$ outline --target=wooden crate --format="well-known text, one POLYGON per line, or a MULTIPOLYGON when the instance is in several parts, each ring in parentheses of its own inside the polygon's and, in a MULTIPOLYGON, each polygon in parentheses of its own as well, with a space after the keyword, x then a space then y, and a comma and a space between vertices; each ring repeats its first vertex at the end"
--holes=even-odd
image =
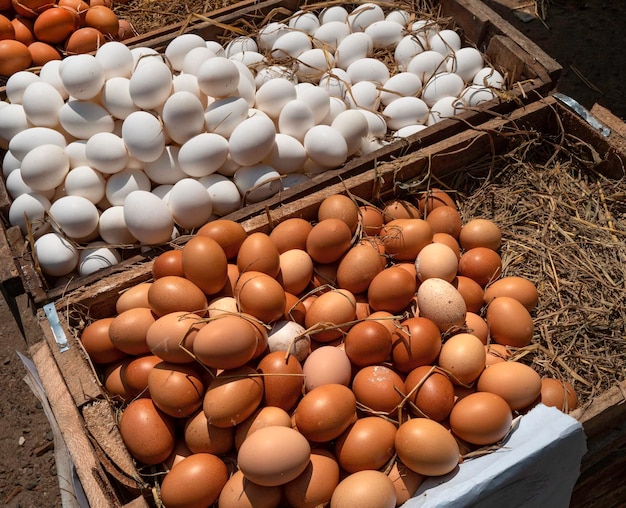
MULTIPOLYGON (((340 168, 326 172, 261 204, 249 205, 228 217, 241 222, 263 212, 266 207, 272 209, 305 196, 314 190, 373 168, 382 161, 389 161, 401 155, 446 139, 470 127, 484 122, 497 115, 509 113, 524 104, 545 96, 555 87, 561 71, 560 65, 493 11, 477 0, 442 0, 435 3, 439 6, 441 16, 451 19, 454 27, 462 34, 465 44, 474 45, 485 54, 494 67, 507 75, 510 83, 515 83, 505 99, 496 99, 474 110, 464 112, 456 118, 445 120, 406 139, 392 143, 368 155, 354 158, 340 168)), ((246 0, 208 14, 205 19, 188 24, 176 24, 126 41, 130 48, 147 46, 162 52, 175 36, 182 32, 200 34, 204 39, 222 41, 234 34, 226 27, 259 26, 271 20, 283 20, 301 7, 314 7, 313 3, 294 0, 246 0)), ((15 258, 24 289, 38 306, 56 300, 64 293, 117 273, 124 273, 135 264, 150 260, 158 250, 140 254, 138 250, 125 251, 125 260, 121 264, 85 277, 76 277, 61 287, 51 287, 46 279, 37 271, 31 255, 30 246, 18 229, 14 227, 6 230, 5 235, 15 258)), ((2 182, 0 182, 0 214, 7 218, 10 201, 2 182)))
MULTIPOLYGON (((121 291, 140 282, 150 280, 151 263, 147 261, 108 275, 61 296, 54 303, 61 327, 70 344, 69 351, 60 352, 48 318, 42 308, 36 314, 43 336, 31 338, 31 352, 40 371, 73 459, 92 506, 103 506, 147 503, 152 497, 150 485, 140 477, 119 435, 114 411, 107 399, 103 389, 77 338, 87 319, 95 319, 113 315, 115 302, 121 291)), ((608 176, 622 177, 626 160, 624 125, 606 110, 596 109, 603 116, 604 124, 612 123, 611 133, 600 131, 553 97, 548 97, 445 139, 370 168, 366 167, 346 179, 339 174, 309 187, 305 196, 292 196, 256 215, 247 216, 242 212, 241 223, 249 233, 257 231, 269 232, 273 225, 289 217, 315 218, 319 204, 324 197, 348 191, 354 196, 373 201, 380 197, 394 197, 399 184, 422 178, 427 171, 445 183, 447 176, 490 154, 503 153, 517 141, 511 130, 532 130, 546 135, 564 131, 592 146, 599 158, 596 169, 608 176)), ((583 424, 588 440, 588 452, 583 460, 581 476, 573 497, 572 506, 589 506, 592 499, 604 506, 614 506, 625 493, 619 472, 623 472, 625 444, 624 411, 626 381, 597 397, 589 404, 571 414, 583 424)))

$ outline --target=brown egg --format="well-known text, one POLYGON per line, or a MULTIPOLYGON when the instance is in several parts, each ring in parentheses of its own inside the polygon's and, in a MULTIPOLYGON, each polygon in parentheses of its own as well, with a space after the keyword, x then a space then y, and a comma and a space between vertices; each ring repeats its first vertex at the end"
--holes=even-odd
POLYGON ((352 371, 350 361, 346 354, 345 350, 332 345, 322 345, 311 352, 302 365, 304 377, 305 389, 308 392, 317 387, 327 384, 341 384, 346 386, 350 383, 352 371))
POLYGON ((340 471, 339 466, 335 457, 330 451, 320 448, 314 448, 311 450, 310 461, 306 468, 298 477, 283 485, 283 491, 286 499, 290 506, 296 506, 300 508, 315 508, 326 505, 330 500, 340 478, 340 471))
POLYGON ((441 243, 451 248, 456 255, 459 260, 461 253, 460 251, 460 247, 458 242, 456 238, 451 235, 447 233, 439 232, 434 232, 432 242, 435 243, 441 243))
POLYGON ((490 343, 492 344, 485 345, 486 357, 486 367, 493 364, 507 361, 511 357, 511 353, 506 346, 494 343, 490 343))
POLYGON ((381 235, 385 249, 386 254, 396 261, 414 261, 421 249, 432 242, 433 234, 432 227, 425 220, 417 218, 411 218, 409 219, 397 219, 387 222, 381 231, 381 235))
POLYGON ((80 54, 89 53, 95 51, 106 42, 105 36, 98 30, 91 27, 82 27, 73 32, 67 40, 65 44, 65 49, 68 54, 80 54))
POLYGON ((342 469, 350 473, 368 469, 380 469, 390 461, 394 453, 394 442, 396 431, 396 425, 389 421, 378 416, 361 417, 345 431, 335 442, 335 453, 338 462, 342 469))
POLYGON ((424 418, 414 418, 402 423, 398 429, 395 440, 396 451, 400 460, 415 472, 428 476, 439 476, 449 473, 457 467, 460 454, 457 442, 448 430, 438 422, 424 418))
POLYGON ((32 58, 27 46, 20 41, 9 39, 0 40, 0 75, 6 76, 10 76, 15 73, 26 69, 30 67, 32 62, 32 58))
POLYGON ((148 388, 152 399, 156 406, 165 413, 173 417, 180 418, 190 416, 201 406, 204 394, 204 387, 198 367, 194 364, 181 364, 162 362, 152 368, 148 377, 148 388))
POLYGON ((417 280, 409 271, 397 266, 391 266, 383 270, 374 277, 369 286, 367 293, 368 301, 370 306, 373 311, 386 311, 392 313, 402 312, 411 302, 417 288, 417 280))
POLYGON ((169 471, 173 466, 177 464, 185 458, 192 454, 183 439, 177 438, 172 452, 168 458, 164 462, 165 468, 169 471))
POLYGON ((179 311, 194 312, 201 316, 205 314, 208 303, 206 297, 202 290, 190 280, 186 278, 175 276, 164 276, 154 281, 151 285, 148 291, 148 300, 150 307, 155 314, 160 317, 173 312, 179 311))
POLYGON ((119 21, 117 16, 113 10, 110 7, 102 5, 91 5, 85 15, 84 22, 85 26, 96 28, 106 36, 112 37, 116 37, 119 31, 119 21))
POLYGON ((235 447, 238 450, 243 442, 254 432, 262 428, 270 426, 275 426, 292 427, 292 423, 291 416, 284 410, 280 408, 272 406, 260 407, 248 418, 236 426, 235 431, 235 447))
POLYGON ((196 235, 187 242, 182 251, 182 264, 183 272, 186 278, 200 288, 205 294, 210 295, 218 293, 223 287, 227 281, 228 275, 227 267, 228 263, 226 255, 224 251, 218 242, 207 236, 202 236, 196 235))
POLYGON ((343 479, 337 486, 334 491, 330 502, 330 508, 362 508, 366 507, 387 508, 394 508, 396 505, 396 495, 394 486, 392 482, 384 473, 374 470, 363 470, 349 475, 343 479))
POLYGON ((164 477, 160 489, 160 495, 163 505, 169 508, 183 508, 193 506, 210 506, 217 500, 222 489, 228 480, 228 469, 223 460, 213 454, 203 453, 195 453, 184 459, 172 468, 164 477))
POLYGON ((323 264, 324 263, 314 263, 314 270, 310 286, 309 287, 314 289, 317 288, 322 288, 329 290, 338 286, 337 279, 337 272, 339 264, 339 260, 335 262, 323 264))
POLYGON ((511 409, 505 400, 496 394, 485 392, 477 392, 465 396, 456 403, 450 414, 450 425, 453 432, 462 439, 472 444, 479 445, 487 445, 496 443, 503 439, 510 430, 512 419, 511 409))
POLYGON ((100 319, 92 322, 83 330, 80 336, 80 342, 94 364, 103 364, 112 363, 121 360, 128 355, 115 347, 109 336, 109 329, 114 317, 100 319))
POLYGON ((475 218, 464 224, 459 234, 459 243, 464 250, 468 250, 477 247, 484 247, 496 251, 498 250, 501 244, 502 237, 500 228, 491 220, 479 218, 475 218))
POLYGON ((483 392, 489 392, 500 396, 507 402, 512 410, 520 410, 525 408, 534 402, 540 394, 542 385, 541 378, 537 372, 527 365, 513 361, 492 364, 484 370, 477 382, 477 390, 483 392))
POLYGON ((177 311, 160 316, 147 330, 146 341, 151 352, 163 360, 176 363, 188 363, 195 361, 192 355, 193 342, 198 332, 205 323, 199 315, 183 311, 177 311))
POLYGON ((32 61, 32 66, 42 66, 50 61, 57 60, 61 60, 61 54, 51 45, 40 41, 36 41, 28 45, 29 52, 31 53, 32 61))
POLYGON ((299 432, 307 439, 312 442, 321 443, 328 442, 340 436, 354 420, 356 409, 356 398, 352 390, 343 384, 326 384, 317 387, 308 392, 299 402, 294 413, 296 426, 299 432))
POLYGON ((50 8, 54 5, 54 2, 50 0, 12 0, 12 5, 13 9, 17 14, 31 18, 35 18, 41 13, 50 8))
POLYGON ((264 386, 263 403, 267 406, 274 406, 290 412, 302 395, 304 388, 304 378, 302 364, 292 355, 284 355, 286 353, 279 351, 266 354, 260 361, 257 366, 257 371, 263 376, 264 386))
POLYGON ((280 270, 277 279, 286 291, 296 295, 304 291, 312 279, 314 266, 311 258, 305 250, 297 249, 291 249, 280 254, 280 270))
POLYGON ((490 284, 485 288, 484 295, 484 303, 488 304, 495 297, 506 296, 514 298, 522 303, 526 309, 530 312, 537 306, 539 296, 537 288, 535 284, 527 278, 518 276, 507 276, 499 279, 490 284))
POLYGON ((248 271, 253 271, 265 273, 271 277, 276 277, 280 269, 280 255, 276 246, 266 233, 259 232, 251 234, 245 239, 240 248, 237 257, 237 265, 241 273, 248 271))
MULTIPOLYGON (((119 30, 116 39, 120 41, 125 41, 135 36, 139 35, 132 24, 128 20, 124 19, 119 19, 119 30)), ((123 2, 117 2, 120 3, 125 3, 123 2)))
POLYGON ((383 212, 374 206, 368 205, 364 205, 359 207, 361 218, 361 227, 364 234, 373 237, 378 235, 384 223, 383 212))
POLYGON ((514 298, 504 296, 500 296, 492 300, 489 304, 485 315, 485 319, 489 328, 491 339, 497 343, 514 347, 525 347, 531 343, 534 331, 534 326, 532 317, 524 305, 514 298))
POLYGON ((80 22, 79 21, 80 27, 84 25, 85 14, 89 8, 89 4, 83 0, 58 0, 57 3, 58 6, 69 10, 74 13, 78 14, 80 22))
POLYGON ((241 224, 228 219, 217 219, 209 222, 204 225, 197 231, 196 236, 206 236, 216 241, 221 247, 229 260, 236 258, 238 252, 241 246, 247 237, 247 233, 241 224))
POLYGON ((379 322, 375 321, 364 320, 351 327, 344 340, 344 348, 347 356, 354 365, 361 367, 372 365, 384 362, 389 356, 392 346, 392 338, 389 329, 384 325, 379 322))
POLYGON ((289 427, 277 426, 271 426, 262 428, 251 434, 242 444, 238 452, 237 461, 240 469, 246 478, 260 485, 267 486, 273 486, 282 485, 298 477, 306 468, 310 461, 311 448, 305 437, 297 431, 289 427))
POLYGON ((318 210, 318 222, 331 218, 339 219, 346 223, 352 233, 355 232, 359 222, 359 208, 356 202, 348 196, 341 194, 334 194, 323 199, 318 210))
POLYGON ((218 427, 229 427, 237 425, 246 419, 258 408, 263 396, 263 380, 252 367, 246 366, 223 371, 215 377, 208 387, 204 396, 203 407, 208 422, 218 427))
POLYGON ((10 19, 4 15, 0 14, 0 40, 11 39, 15 39, 16 37, 15 28, 10 19))
POLYGON ((541 381, 541 389, 540 400, 545 406, 554 407, 565 413, 572 411, 578 407, 578 398, 574 387, 568 382, 549 377, 544 377, 541 381))
POLYGON ((293 217, 285 220, 276 225, 268 235, 277 248, 280 253, 293 249, 297 249, 306 250, 306 240, 313 226, 309 221, 301 218, 293 217))
POLYGON ((468 312, 476 313, 480 311, 484 302, 484 290, 476 281, 468 277, 459 274, 455 279, 451 281, 455 286, 463 298, 468 312))
POLYGON ((467 328, 467 332, 479 338, 483 344, 487 344, 489 336, 489 331, 488 326, 485 320, 479 315, 475 313, 471 312, 467 312, 465 319, 465 324, 467 328))
POLYGON ((14 39, 28 46, 36 41, 33 32, 34 28, 34 18, 28 18, 20 15, 16 15, 11 21, 14 31, 14 39))
POLYGON ((224 314, 207 322, 198 332, 194 339, 193 346, 193 352, 197 360, 209 367, 220 369, 230 369, 242 366, 252 359, 256 351, 258 341, 256 328, 247 320, 240 316, 224 314))
POLYGON ((235 427, 217 427, 209 423, 203 410, 200 409, 186 420, 184 428, 184 439, 187 446, 193 453, 210 453, 216 455, 224 455, 233 449, 235 444, 235 427))
POLYGON ((375 412, 379 412, 393 417, 396 415, 398 407, 404 398, 404 381, 400 375, 390 368, 383 365, 374 365, 365 367, 357 371, 352 382, 352 389, 358 402, 370 410, 375 412))
POLYGON ((431 278, 438 278, 451 282, 457 277, 458 264, 459 260, 453 250, 445 244, 439 243, 432 243, 423 247, 417 255, 415 262, 416 274, 417 278, 421 281, 431 278))
POLYGON ((436 188, 432 188, 422 193, 418 200, 420 212, 425 215, 437 207, 442 206, 447 206, 456 207, 456 204, 447 192, 436 188))
POLYGON ((370 243, 358 244, 348 250, 339 263, 337 270, 337 282, 339 287, 347 290, 354 294, 366 292, 372 280, 382 271, 383 267, 382 258, 378 250, 374 248, 370 243))
POLYGON ((130 454, 139 461, 148 465, 156 465, 166 460, 173 450, 175 441, 175 434, 174 419, 158 409, 150 398, 141 398, 131 401, 123 411, 119 425, 120 434, 130 454))
POLYGON ((127 358, 123 359, 123 360, 107 365, 103 374, 104 386, 109 396, 116 400, 127 401, 132 400, 133 395, 125 383, 122 373, 131 359, 127 358))
POLYGON ((286 303, 285 291, 281 285, 272 277, 264 273, 255 271, 247 271, 242 274, 236 284, 234 293, 242 312, 249 314, 266 323, 270 323, 279 320, 283 315, 286 303))
POLYGON ((282 491, 281 486, 262 486, 254 483, 247 479, 241 470, 236 470, 230 477, 220 493, 218 504, 218 508, 230 508, 238 506, 242 508, 275 508, 279 506, 281 501, 282 491))
POLYGON ((400 327, 396 329, 392 335, 392 346, 391 357, 394 367, 401 372, 407 373, 416 368, 423 365, 431 365, 437 357, 441 349, 442 341, 440 330, 432 320, 424 317, 414 317, 406 319, 400 323, 400 327))
POLYGON ((139 396, 149 396, 148 387, 148 377, 150 372, 154 366, 162 361, 160 358, 152 354, 147 354, 130 359, 125 368, 122 372, 123 380, 128 389, 130 394, 134 397, 139 396))
POLYGON ((399 460, 397 458, 388 474, 389 479, 393 482, 397 497, 396 506, 400 506, 405 503, 414 496, 420 486, 426 478, 410 469, 399 460))
POLYGON ((306 250, 314 261, 318 263, 331 263, 337 261, 347 252, 351 245, 352 239, 352 232, 345 222, 339 219, 334 218, 330 218, 319 222, 312 228, 306 240, 306 250))
POLYGON ((113 344, 119 349, 130 355, 141 355, 151 352, 146 339, 148 330, 155 322, 157 317, 149 308, 138 307, 129 309, 116 316, 111 323, 109 329, 109 336, 113 344))
POLYGON ((378 322, 384 325, 389 331, 392 335, 399 326, 399 322, 398 318, 391 313, 386 311, 375 311, 370 314, 368 319, 372 321, 378 322))
POLYGON ((348 330, 356 316, 356 300, 354 296, 350 291, 343 289, 336 289, 323 294, 313 301, 305 316, 305 329, 311 330, 312 336, 316 341, 325 343, 336 339, 342 336, 344 331, 348 330))
POLYGON ((174 249, 172 250, 163 252, 154 259, 151 272, 152 272, 153 279, 157 279, 167 275, 172 275, 181 277, 185 276, 183 268, 182 259, 183 253, 182 249, 174 249))
POLYGON ((416 416, 421 417, 425 416, 433 420, 440 422, 447 418, 455 402, 455 396, 453 384, 444 372, 427 364, 414 369, 406 376, 404 393, 405 392, 414 406, 416 416))
POLYGON ((460 333, 450 337, 443 345, 439 354, 438 365, 443 369, 448 372, 453 383, 469 385, 477 379, 485 368, 486 356, 483 342, 477 337, 468 333, 460 333))
POLYGON ((425 217, 425 219, 431 226, 434 233, 447 233, 457 240, 462 227, 462 220, 456 206, 442 205, 444 206, 438 206, 429 211, 425 217))
POLYGON ((459 264, 458 271, 459 275, 465 276, 474 280, 483 288, 498 278, 502 272, 502 260, 497 252, 485 247, 475 247, 464 252, 459 260, 459 264))
POLYGON ((394 199, 386 204, 383 210, 383 214, 384 222, 386 223, 396 219, 405 219, 409 218, 416 219, 420 219, 422 216, 418 208, 409 201, 400 199, 394 199))
POLYGON ((62 42, 70 36, 78 27, 79 19, 78 14, 63 8, 50 8, 38 15, 34 23, 33 32, 36 38, 41 41, 52 44, 57 44, 62 42))

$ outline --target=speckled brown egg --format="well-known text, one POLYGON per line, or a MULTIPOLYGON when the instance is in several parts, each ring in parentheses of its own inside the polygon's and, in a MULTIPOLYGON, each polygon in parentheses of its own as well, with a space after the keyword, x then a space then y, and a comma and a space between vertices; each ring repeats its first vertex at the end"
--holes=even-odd
POLYGON ((455 402, 455 396, 453 384, 444 372, 430 365, 425 365, 414 369, 407 375, 405 382, 405 392, 414 406, 410 409, 413 409, 417 416, 421 417, 425 416, 439 422, 445 420, 448 416, 455 402))
POLYGON ((335 455, 342 469, 350 473, 368 469, 380 469, 390 461, 394 454, 394 441, 397 428, 393 423, 378 416, 366 416, 359 419, 346 430, 335 442, 335 455))
POLYGON ((180 311, 193 312, 199 315, 204 315, 208 303, 205 293, 195 284, 187 278, 175 276, 166 276, 158 279, 153 282, 148 291, 148 302, 152 311, 160 317, 173 312, 180 311))
POLYGON ((306 250, 314 261, 318 263, 331 263, 337 261, 347 252, 351 245, 352 241, 352 233, 349 227, 344 221, 334 218, 330 218, 319 222, 311 229, 306 241, 306 250))
POLYGON ((442 279, 435 278, 431 278, 422 282, 417 291, 417 298, 419 311, 419 315, 429 319, 436 324, 440 331, 443 332, 455 326, 461 326, 464 324, 466 312, 467 311, 464 299, 457 289, 450 283, 442 279))
POLYGON ((318 210, 318 222, 330 218, 335 218, 344 221, 352 233, 355 232, 359 222, 359 208, 356 202, 348 196, 341 194, 334 194, 323 199, 318 210))

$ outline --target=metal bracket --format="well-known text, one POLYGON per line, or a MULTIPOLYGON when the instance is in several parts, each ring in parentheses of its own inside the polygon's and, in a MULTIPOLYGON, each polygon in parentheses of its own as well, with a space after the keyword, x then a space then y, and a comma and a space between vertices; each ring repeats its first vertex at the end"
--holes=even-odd
POLYGON ((609 137, 612 131, 595 118, 589 111, 574 99, 562 93, 554 93, 553 96, 568 107, 604 137, 609 137))
POLYGON ((58 345, 60 353, 69 350, 70 346, 66 336, 62 327, 59 320, 54 303, 47 303, 43 308, 49 323, 55 339, 58 345))

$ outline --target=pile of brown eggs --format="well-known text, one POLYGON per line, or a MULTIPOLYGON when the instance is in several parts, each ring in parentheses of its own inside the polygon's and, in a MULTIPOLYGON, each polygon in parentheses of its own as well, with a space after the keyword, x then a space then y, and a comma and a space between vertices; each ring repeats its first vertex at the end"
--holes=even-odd
POLYGON ((532 313, 540 298, 534 283, 522 277, 502 275, 501 232, 496 223, 480 217, 463 223, 455 202, 442 190, 429 190, 413 201, 395 200, 382 209, 358 204, 346 195, 331 195, 320 204, 316 222, 291 217, 276 225, 269 233, 247 233, 240 224, 221 218, 206 224, 181 248, 160 254, 152 266, 153 279, 124 291, 116 302, 116 315, 93 322, 82 331, 81 342, 94 364, 102 368, 104 385, 112 397, 124 401, 119 427, 124 443, 141 468, 160 472, 159 495, 165 507, 190 506, 270 506, 397 507, 414 495, 425 477, 444 475, 456 469, 466 453, 501 442, 511 430, 512 420, 540 402, 567 411, 577 406, 576 394, 570 384, 541 375, 510 355, 531 343, 534 331, 532 313))
MULTIPOLYGON (((112 9, 111 0, 0 0, 0 75, 8 76, 31 67, 42 66, 50 60, 60 60, 65 54, 79 54, 92 52, 109 40, 125 40, 133 35, 132 28, 126 20, 121 20, 112 9)), ((114 0, 118 3, 124 3, 128 0, 114 0)))

